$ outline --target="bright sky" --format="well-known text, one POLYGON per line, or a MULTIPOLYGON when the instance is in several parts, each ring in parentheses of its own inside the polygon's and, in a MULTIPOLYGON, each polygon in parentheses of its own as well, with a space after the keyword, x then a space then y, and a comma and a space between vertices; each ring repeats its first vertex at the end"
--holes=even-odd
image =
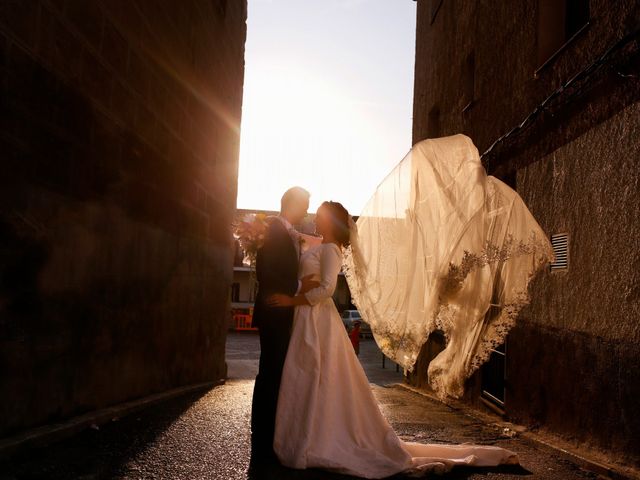
POLYGON ((324 200, 340 201, 354 215, 358 215, 376 187, 410 149, 411 141, 416 2, 412 0, 249 0, 239 175, 238 208, 278 210, 281 195, 289 186, 300 185, 311 192, 310 213, 324 200))

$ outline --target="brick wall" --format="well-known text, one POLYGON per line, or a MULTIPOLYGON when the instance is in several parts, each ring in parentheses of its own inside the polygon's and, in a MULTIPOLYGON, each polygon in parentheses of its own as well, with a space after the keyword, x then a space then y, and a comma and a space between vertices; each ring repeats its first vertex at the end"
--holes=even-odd
POLYGON ((4 0, 0 6, 0 302, 0 436, 57 419, 183 385, 217 380, 225 375, 224 344, 233 251, 230 227, 235 209, 246 24, 246 1, 164 1, 4 0))

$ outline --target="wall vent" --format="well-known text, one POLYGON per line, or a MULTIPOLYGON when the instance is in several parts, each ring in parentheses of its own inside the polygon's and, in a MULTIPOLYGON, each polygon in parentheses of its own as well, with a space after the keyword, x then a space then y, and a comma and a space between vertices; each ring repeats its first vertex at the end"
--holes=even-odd
POLYGON ((561 270, 568 270, 568 236, 565 232, 560 234, 555 234, 551 236, 551 242, 552 246, 556 259, 556 261, 550 265, 552 271, 561 270))

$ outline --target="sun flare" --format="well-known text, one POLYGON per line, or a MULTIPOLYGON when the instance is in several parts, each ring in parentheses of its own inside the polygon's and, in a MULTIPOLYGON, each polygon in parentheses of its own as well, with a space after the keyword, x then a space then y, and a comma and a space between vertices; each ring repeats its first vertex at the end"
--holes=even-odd
POLYGON ((295 184, 311 191, 310 211, 314 211, 323 200, 341 201, 353 214, 358 214, 378 184, 401 159, 411 146, 412 79, 415 6, 410 4, 401 9, 380 3, 380 11, 364 22, 361 16, 366 9, 364 5, 333 2, 302 6, 292 1, 275 10, 272 3, 257 2, 250 4, 240 148, 238 209, 278 210, 281 193, 295 184), (380 37, 377 30, 391 13, 403 16, 405 28, 391 38, 380 37), (289 23, 283 23, 282 15, 291 17, 289 23), (389 48, 399 42, 403 47, 389 48), (407 50, 405 57, 396 53, 407 50))

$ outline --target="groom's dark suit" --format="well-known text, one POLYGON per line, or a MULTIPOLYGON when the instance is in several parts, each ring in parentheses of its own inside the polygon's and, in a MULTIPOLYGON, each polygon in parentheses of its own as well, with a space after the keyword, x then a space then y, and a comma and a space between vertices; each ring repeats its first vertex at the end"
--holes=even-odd
POLYGON ((256 378, 253 394, 251 426, 252 430, 252 448, 254 456, 274 458, 273 443, 277 402, 281 376, 290 338, 294 312, 294 307, 268 307, 265 302, 268 296, 275 293, 294 295, 298 288, 298 254, 292 238, 283 223, 278 218, 271 218, 264 244, 257 252, 256 265, 258 288, 253 316, 253 325, 259 329, 261 351, 259 363, 259 371, 256 378))

